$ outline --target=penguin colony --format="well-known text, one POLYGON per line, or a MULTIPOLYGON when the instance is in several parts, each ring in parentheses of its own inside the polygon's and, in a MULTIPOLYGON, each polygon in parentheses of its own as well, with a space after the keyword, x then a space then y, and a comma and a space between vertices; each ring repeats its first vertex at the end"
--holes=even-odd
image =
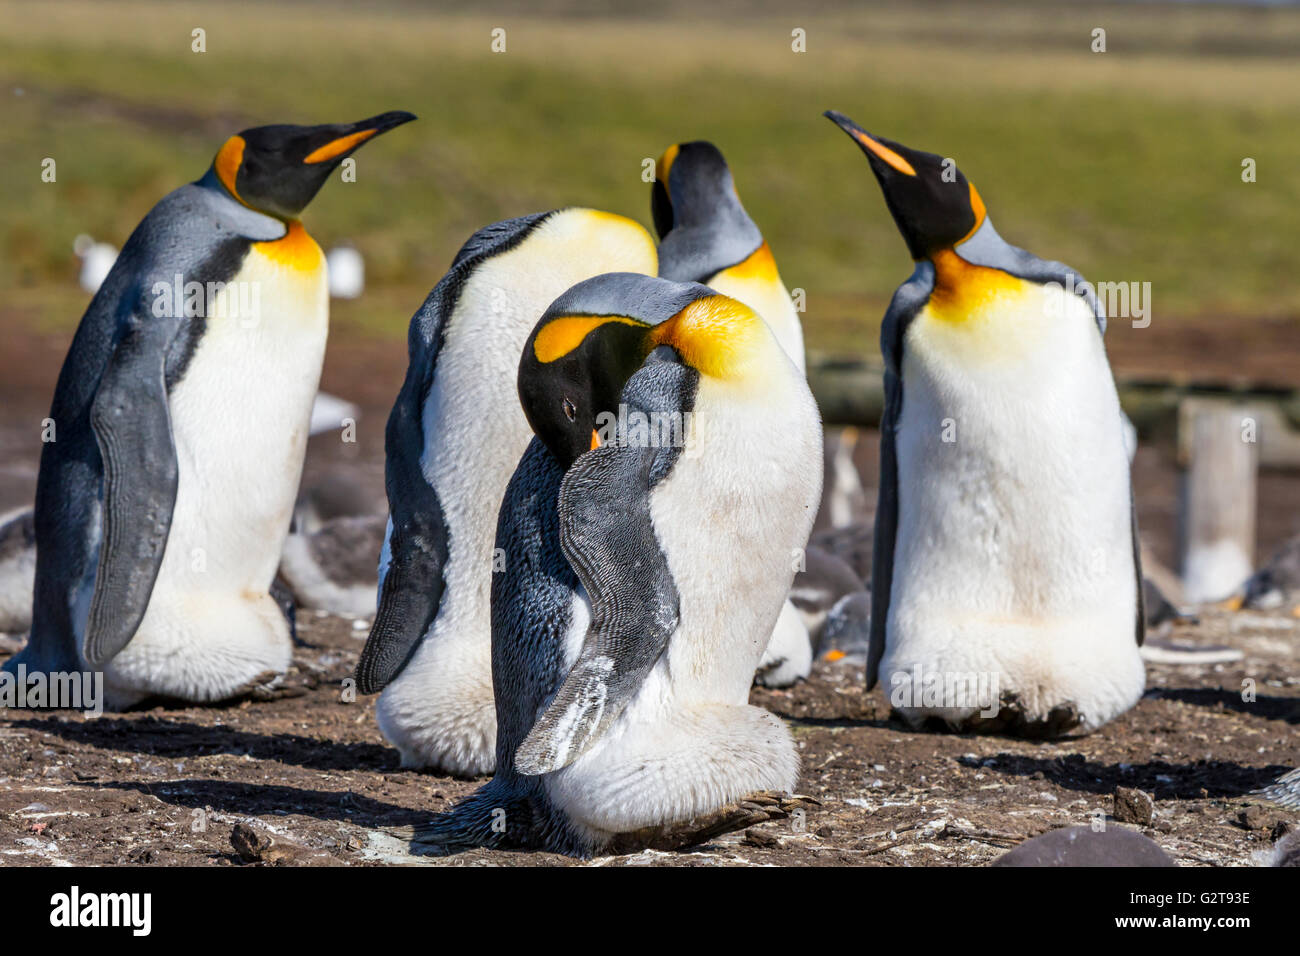
MULTIPOLYGON (((800 772, 796 748, 783 722, 747 701, 754 680, 783 685, 809 673, 816 630, 823 650, 866 656, 868 689, 883 681, 896 711, 914 725, 1043 736, 1092 730, 1133 706, 1143 692, 1143 588, 1122 415, 1103 344, 1105 315, 1072 270, 1004 242, 973 183, 945 159, 869 133, 841 113, 826 114, 863 152, 916 267, 895 293, 881 330, 887 392, 869 583, 831 554, 802 562, 822 490, 822 423, 805 378, 801 323, 768 244, 742 204, 723 154, 707 141, 671 145, 659 159, 650 205, 658 242, 636 221, 598 210, 570 207, 492 223, 470 237, 409 324, 409 365, 386 426, 387 523, 383 528, 375 617, 355 674, 359 691, 378 695, 377 722, 406 765, 491 780, 416 836, 423 843, 543 849, 582 856, 712 834, 736 807, 787 807, 800 772)), ((369 533, 364 524, 286 546, 327 334, 328 282, 323 255, 298 218, 335 168, 368 140, 415 118, 395 111, 347 125, 255 127, 228 139, 203 177, 165 197, 136 228, 81 320, 52 398, 59 439, 43 447, 34 517, 11 522, 2 555, 34 589, 28 645, 4 670, 102 672, 111 708, 157 698, 213 703, 277 685, 291 661, 292 606, 276 582, 315 574, 310 548, 345 550, 369 533), (177 275, 213 290, 198 307, 157 300, 177 275), (239 311, 245 286, 258 289, 255 315, 239 311)))

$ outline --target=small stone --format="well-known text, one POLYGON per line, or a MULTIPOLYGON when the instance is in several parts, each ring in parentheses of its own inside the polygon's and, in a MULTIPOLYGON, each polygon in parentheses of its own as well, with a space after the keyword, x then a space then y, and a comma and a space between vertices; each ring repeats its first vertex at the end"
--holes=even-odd
POLYGON ((1135 824, 1148 827, 1152 824, 1154 809, 1154 801, 1150 795, 1136 788, 1118 787, 1114 795, 1114 818, 1119 822, 1135 824))
POLYGON ((1286 819, 1284 812, 1272 810, 1261 806, 1251 806, 1241 811, 1238 815, 1236 821, 1241 827, 1249 831, 1260 830, 1271 830, 1280 822, 1286 819))
POLYGON ((233 829, 231 835, 231 843, 236 853, 243 862, 249 863, 261 861, 265 853, 271 847, 271 840, 258 834, 253 828, 243 823, 237 823, 233 829))
POLYGON ((745 831, 743 842, 748 845, 763 848, 772 848, 780 845, 779 839, 774 835, 755 827, 751 827, 745 831))
POLYGON ((815 835, 823 839, 828 839, 834 836, 833 828, 829 826, 821 826, 815 831, 815 835))

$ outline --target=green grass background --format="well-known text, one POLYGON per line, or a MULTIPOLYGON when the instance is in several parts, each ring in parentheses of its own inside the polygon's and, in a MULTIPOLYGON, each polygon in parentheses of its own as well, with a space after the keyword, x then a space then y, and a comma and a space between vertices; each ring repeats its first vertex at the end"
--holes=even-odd
POLYGON ((351 239, 366 256, 369 286, 363 300, 335 304, 335 329, 396 336, 471 231, 495 219, 568 204, 599 206, 650 222, 641 162, 675 141, 708 137, 727 154, 745 204, 771 243, 787 286, 807 289, 810 346, 873 353, 878 315, 911 266, 860 152, 819 113, 834 106, 880 134, 954 158, 979 188, 1003 236, 1042 255, 1065 260, 1093 280, 1149 281, 1159 317, 1300 317, 1300 10, 1066 3, 825 4, 807 12, 783 12, 780 4, 724 5, 703 16, 692 3, 623 3, 612 15, 578 2, 488 6, 468 17, 431 4, 0 2, 0 251, 6 321, 71 329, 84 306, 70 245, 79 231, 119 245, 161 194, 200 175, 227 134, 258 123, 347 121, 398 107, 421 118, 358 152, 358 182, 328 184, 303 219, 324 246, 351 239), (507 29, 507 53, 490 52, 491 28, 507 29), (58 161, 57 184, 39 179, 44 156, 58 161), (1258 182, 1241 182, 1242 158, 1258 161, 1258 182), (808 53, 791 52, 791 29, 806 30, 808 53), (1107 30, 1107 53, 1091 53, 1092 29, 1107 30), (207 53, 191 53, 191 29, 206 30, 207 53))

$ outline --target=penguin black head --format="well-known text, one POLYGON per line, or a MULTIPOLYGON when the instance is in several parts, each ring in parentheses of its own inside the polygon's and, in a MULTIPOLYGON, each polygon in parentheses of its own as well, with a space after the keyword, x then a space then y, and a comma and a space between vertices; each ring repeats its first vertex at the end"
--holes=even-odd
POLYGON ((939 252, 953 248, 974 234, 986 219, 985 207, 975 187, 951 161, 934 154, 912 149, 887 139, 869 134, 849 118, 833 110, 823 113, 855 140, 866 156, 884 194, 886 203, 914 260, 926 259, 939 252))
POLYGON ((248 129, 228 139, 214 158, 211 172, 228 192, 246 206, 282 219, 295 219, 314 197, 335 168, 365 142, 375 136, 417 118, 412 113, 393 111, 354 123, 311 126, 273 125, 248 129))
POLYGON ((657 161, 651 201, 654 224, 663 246, 661 250, 660 276, 680 281, 703 281, 717 272, 742 261, 762 244, 762 236, 740 201, 728 164, 718 148, 705 140, 671 145, 657 161))
POLYGON ((582 454, 597 446, 597 418, 603 412, 616 413, 625 383, 658 345, 653 331, 699 299, 717 296, 712 290, 696 283, 679 283, 634 273, 610 273, 585 280, 566 291, 549 307, 529 337, 521 357, 518 378, 520 401, 530 425, 565 471, 582 454))

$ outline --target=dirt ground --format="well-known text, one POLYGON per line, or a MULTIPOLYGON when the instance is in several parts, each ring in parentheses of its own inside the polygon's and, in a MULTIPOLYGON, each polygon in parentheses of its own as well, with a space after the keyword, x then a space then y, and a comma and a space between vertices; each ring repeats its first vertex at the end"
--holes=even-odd
MULTIPOLYGON (((979 865, 1033 834, 1111 814, 1116 787, 1137 787, 1155 798, 1155 816, 1145 831, 1182 865, 1250 865, 1299 818, 1249 795, 1300 762, 1300 621, 1288 616, 1209 611, 1173 636, 1195 643, 1228 644, 1244 651, 1241 662, 1205 666, 1148 665, 1148 692, 1136 708, 1092 735, 1049 742, 911 731, 891 717, 882 691, 864 695, 861 668, 844 661, 818 664, 811 679, 787 691, 754 690, 752 700, 787 720, 803 754, 800 791, 821 803, 799 819, 767 823, 682 853, 647 852, 595 860, 592 865, 979 865), (1255 700, 1243 701, 1243 681, 1253 681, 1255 700)), ((412 856, 396 829, 421 823, 475 789, 475 782, 403 770, 375 727, 373 697, 344 703, 340 689, 363 645, 367 623, 303 612, 298 625, 306 643, 278 696, 212 708, 158 707, 88 719, 80 715, 0 712, 0 865, 9 864, 356 865, 395 863, 454 865, 570 863, 562 857, 477 850, 446 857, 412 856)), ((403 343, 335 339, 327 359, 323 387, 362 405, 356 445, 327 436, 312 440, 303 486, 342 471, 383 503, 383 423, 406 366, 403 343)), ((0 356, 0 511, 29 504, 34 491, 40 428, 68 336, 13 332, 0 356)), ((1172 562, 1178 474, 1167 449, 1142 447, 1134 471, 1143 537, 1162 561, 1172 562)), ((1260 483, 1260 553, 1300 530, 1300 475, 1266 472, 1260 483)), ((1166 372, 1192 364, 1192 353, 1231 355, 1239 328, 1217 349, 1212 330, 1144 350, 1111 349, 1116 366, 1166 372)), ((1271 354, 1300 358, 1300 336, 1291 326, 1266 329, 1271 354)))
MULTIPOLYGON (((1140 788, 1155 799, 1152 826, 1140 827, 1182 865, 1258 864, 1271 843, 1300 820, 1249 795, 1300 761, 1300 625, 1291 617, 1213 612, 1176 635, 1180 640, 1229 644, 1245 652, 1239 663, 1194 667, 1149 665, 1147 694, 1135 709, 1091 735, 1044 743, 1000 737, 910 731, 893 719, 880 691, 864 696, 861 669, 844 662, 820 663, 810 679, 787 691, 755 690, 751 699, 787 720, 803 756, 799 791, 820 801, 800 820, 775 821, 723 836, 690 851, 599 858, 588 865, 980 865, 1033 834, 1111 814, 1116 787, 1140 788), (1256 684, 1255 700, 1244 703, 1240 689, 1248 678, 1256 684)), ((344 702, 340 684, 351 672, 366 632, 344 618, 306 616, 301 625, 305 640, 282 691, 272 700, 249 700, 215 708, 156 708, 101 716, 0 714, 0 864, 289 865, 523 865, 576 863, 555 855, 476 850, 443 857, 410 855, 406 841, 390 831, 424 822, 476 788, 472 781, 403 770, 375 728, 373 697, 344 702)))

